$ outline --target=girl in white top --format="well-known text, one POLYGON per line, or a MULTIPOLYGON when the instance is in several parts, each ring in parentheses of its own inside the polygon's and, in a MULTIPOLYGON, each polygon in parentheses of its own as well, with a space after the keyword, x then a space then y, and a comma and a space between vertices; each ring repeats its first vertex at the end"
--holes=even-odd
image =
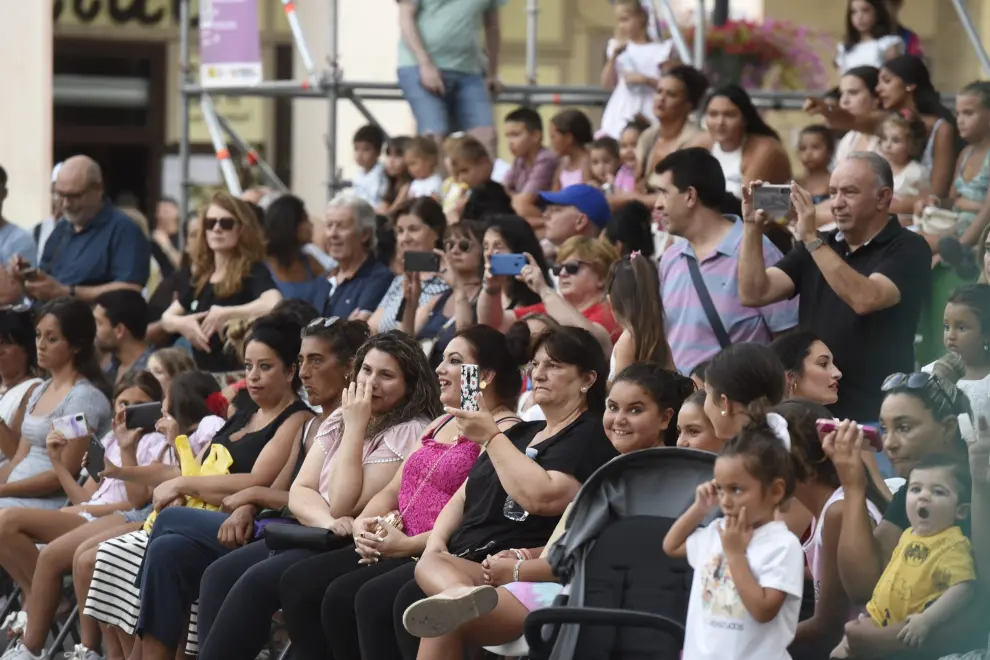
POLYGON ((617 23, 616 37, 609 40, 606 51, 607 59, 601 78, 601 85, 612 92, 602 117, 600 133, 618 140, 626 126, 637 115, 652 117, 653 98, 660 74, 660 66, 671 58, 672 40, 651 41, 648 32, 649 16, 647 10, 639 0, 619 0, 613 4, 617 23))
POLYGON ((897 213, 907 224, 911 224, 911 216, 918 201, 926 198, 930 187, 930 171, 919 162, 925 148, 927 131, 924 123, 920 116, 907 109, 902 109, 889 115, 881 126, 880 152, 891 166, 894 177, 894 197, 889 211, 897 213))
POLYGON ((794 494, 795 482, 787 423, 779 415, 772 413, 751 423, 723 447, 714 467, 714 479, 697 487, 695 502, 674 524, 663 541, 663 550, 673 558, 686 558, 694 570, 685 633, 682 660, 716 659, 723 660, 758 658, 762 660, 790 660, 787 648, 795 636, 804 584, 804 557, 798 538, 789 531, 785 523, 774 519, 779 507, 794 494), (725 515, 702 527, 698 527, 718 508, 725 515))
POLYGON ((29 306, 24 305, 0 311, 0 343, 5 347, 0 353, 0 418, 9 427, 14 427, 19 408, 28 395, 42 380, 33 376, 37 371, 37 361, 34 324, 29 306))
MULTIPOLYGON (((943 339, 946 350, 955 355, 941 358, 960 370, 961 376, 955 386, 967 395, 973 415, 972 420, 977 420, 982 416, 990 421, 990 285, 980 283, 961 286, 952 292, 945 307, 943 339)), ((967 441, 975 441, 972 422, 960 415, 960 429, 967 441)), ((922 368, 927 374, 932 372, 933 363, 922 368)))
POLYGON ((893 34, 893 24, 885 0, 849 0, 847 10, 845 40, 837 46, 835 63, 841 74, 852 68, 862 66, 871 66, 879 68, 886 60, 901 54, 903 50, 903 41, 899 35, 893 34))

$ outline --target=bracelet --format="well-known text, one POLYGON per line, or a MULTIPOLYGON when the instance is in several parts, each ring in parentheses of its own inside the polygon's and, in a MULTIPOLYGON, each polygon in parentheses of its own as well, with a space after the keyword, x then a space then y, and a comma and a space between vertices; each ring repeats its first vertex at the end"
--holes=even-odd
POLYGON ((526 558, 523 551, 519 549, 510 549, 510 552, 514 553, 516 556, 517 560, 523 560, 526 558))
POLYGON ((524 560, 520 558, 515 564, 513 568, 513 582, 519 582, 519 571, 520 567, 524 560))
POLYGON ((489 444, 497 437, 503 434, 497 433, 482 444, 481 449, 482 447, 482 451, 487 451, 489 444))

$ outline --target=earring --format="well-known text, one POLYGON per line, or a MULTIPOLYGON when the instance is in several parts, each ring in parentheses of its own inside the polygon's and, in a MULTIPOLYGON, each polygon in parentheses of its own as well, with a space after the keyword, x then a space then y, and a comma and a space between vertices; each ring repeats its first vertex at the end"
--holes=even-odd
POLYGON ((582 393, 586 393, 588 388, 584 387, 582 387, 581 390, 582 393))
POLYGON ((727 411, 723 409, 724 410, 720 410, 720 414, 723 416, 725 416, 727 413, 727 411))

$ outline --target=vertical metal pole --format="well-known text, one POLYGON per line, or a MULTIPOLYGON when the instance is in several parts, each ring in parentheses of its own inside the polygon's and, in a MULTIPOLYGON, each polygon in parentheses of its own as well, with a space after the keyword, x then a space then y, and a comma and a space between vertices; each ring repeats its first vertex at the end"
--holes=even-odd
POLYGON ((327 86, 328 114, 327 138, 328 158, 328 201, 333 198, 337 191, 339 178, 337 168, 337 119, 338 86, 340 75, 338 64, 338 7, 337 0, 329 0, 329 22, 328 55, 330 67, 330 79, 327 86))
POLYGON ((694 59, 693 66, 699 70, 703 70, 705 65, 706 51, 706 21, 705 0, 696 0, 695 23, 694 46, 694 59))
POLYGON ((729 0, 715 0, 712 16, 712 23, 716 26, 723 26, 729 21, 729 0))
POLYGON ((667 25, 679 57, 684 64, 692 65, 693 61, 692 55, 681 31, 672 8, 668 0, 653 0, 654 6, 658 14, 667 25))
POLYGON ((951 0, 966 33, 986 75, 990 75, 990 57, 982 42, 980 35, 973 23, 967 8, 962 0, 951 0))
POLYGON ((527 29, 526 52, 526 60, 527 84, 532 85, 537 84, 538 29, 538 17, 539 11, 538 4, 538 0, 527 0, 527 29))
POLYGON ((294 42, 303 64, 307 71, 309 80, 313 85, 318 83, 318 75, 296 12, 295 4, 289 0, 281 0, 284 12, 286 16, 294 42))
MULTIPOLYGON (((180 178, 179 204, 180 214, 180 229, 188 212, 189 204, 190 170, 190 117, 189 98, 185 90, 185 86, 190 80, 190 11, 189 0, 181 0, 179 16, 180 24, 180 59, 181 63, 179 75, 180 91, 180 140, 179 144, 180 178)), ((179 248, 184 249, 184 242, 183 231, 179 231, 179 248)))
POLYGON ((236 197, 240 197, 243 192, 239 179, 237 170, 233 162, 217 118, 217 114, 211 98, 208 94, 204 93, 200 95, 200 103, 204 121, 214 147, 215 153, 229 192, 236 197))

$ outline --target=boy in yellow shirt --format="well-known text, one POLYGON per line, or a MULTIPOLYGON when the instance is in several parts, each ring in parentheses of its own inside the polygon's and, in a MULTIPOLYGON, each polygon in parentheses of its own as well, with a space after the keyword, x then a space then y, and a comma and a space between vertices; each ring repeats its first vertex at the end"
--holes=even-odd
MULTIPOLYGON (((971 487, 968 469, 951 458, 930 455, 911 470, 907 485, 906 514, 912 526, 903 532, 866 608, 872 622, 879 627, 898 626, 897 638, 908 647, 919 647, 934 627, 944 623, 966 605, 971 595, 975 572, 970 541, 963 534, 957 522, 968 517, 971 487)), ((831 658, 852 658, 857 656, 850 652, 847 637, 832 651, 831 658)))

